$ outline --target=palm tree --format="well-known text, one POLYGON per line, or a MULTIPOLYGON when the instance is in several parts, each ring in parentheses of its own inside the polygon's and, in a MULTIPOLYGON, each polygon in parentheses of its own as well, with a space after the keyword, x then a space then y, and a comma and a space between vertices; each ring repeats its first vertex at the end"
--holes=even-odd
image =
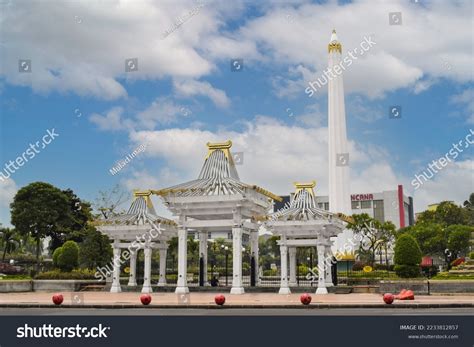
POLYGON ((7 253, 12 253, 20 244, 20 242, 18 234, 17 234, 15 229, 5 228, 1 228, 0 231, 1 242, 4 248, 3 254, 2 261, 4 261, 7 253))

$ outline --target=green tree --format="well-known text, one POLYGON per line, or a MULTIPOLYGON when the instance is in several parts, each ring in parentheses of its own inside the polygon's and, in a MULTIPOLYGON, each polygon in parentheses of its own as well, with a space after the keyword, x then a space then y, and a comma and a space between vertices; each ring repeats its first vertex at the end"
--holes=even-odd
POLYGON ((14 252, 20 245, 20 238, 16 231, 14 229, 6 228, 1 228, 0 231, 0 237, 1 237, 0 241, 3 247, 3 252, 2 261, 5 261, 6 254, 14 252))
POLYGON ((109 263, 113 255, 112 246, 111 248, 110 240, 107 236, 102 234, 93 227, 88 227, 84 235, 83 241, 79 245, 79 262, 81 266, 86 268, 93 269, 99 267, 104 266, 109 263))
POLYGON ((56 237, 60 234, 66 219, 70 217, 69 201, 66 195, 62 191, 48 183, 40 182, 34 182, 20 189, 15 196, 11 206, 11 222, 21 235, 28 235, 34 238, 36 242, 36 271, 39 272, 39 268, 41 241, 46 236, 56 237))
POLYGON ((375 262, 375 257, 377 250, 383 249, 385 244, 389 244, 392 240, 395 227, 392 223, 382 223, 372 218, 368 214, 365 213, 361 214, 356 214, 352 215, 354 222, 348 226, 357 234, 361 234, 362 236, 357 253, 358 257, 364 261, 368 261, 373 266, 375 262))
POLYGON ((469 249, 471 233, 474 232, 474 228, 469 226, 461 225, 452 225, 447 227, 445 232, 448 236, 447 248, 452 252, 455 259, 461 255, 466 253, 469 249))
POLYGON ((422 255, 420 248, 417 242, 414 237, 408 234, 400 235, 396 241, 394 252, 394 256, 395 270, 398 276, 406 278, 412 277, 416 277, 420 274, 420 269, 419 265, 421 261, 422 255))
POLYGON ((61 271, 67 272, 71 271, 78 266, 79 252, 79 248, 76 242, 72 241, 67 241, 60 247, 61 251, 57 257, 57 263, 61 271))
POLYGON ((432 211, 428 210, 421 213, 418 217, 417 222, 422 224, 427 223, 436 224, 440 224, 444 226, 456 225, 457 224, 463 225, 467 225, 469 221, 469 216, 466 209, 458 206, 453 203, 448 201, 444 201, 437 206, 436 210, 432 211))
POLYGON ((401 231, 409 234, 415 238, 418 243, 421 250, 424 255, 438 255, 443 253, 447 246, 447 241, 444 232, 443 228, 440 224, 432 223, 418 223, 414 225, 406 228, 401 231))

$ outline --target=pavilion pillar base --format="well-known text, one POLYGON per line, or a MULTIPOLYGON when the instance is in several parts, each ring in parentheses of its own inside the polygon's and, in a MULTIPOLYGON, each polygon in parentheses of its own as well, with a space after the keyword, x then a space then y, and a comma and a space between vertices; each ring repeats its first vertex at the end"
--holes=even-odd
POLYGON ((165 287, 166 286, 166 282, 162 283, 164 282, 158 282, 157 285, 159 287, 165 287))
POLYGON ((242 287, 232 287, 230 293, 231 294, 235 294, 239 295, 240 294, 244 294, 245 292, 244 288, 242 287))
POLYGON ((152 293, 153 291, 151 286, 143 286, 141 292, 142 293, 152 293))
POLYGON ((333 287, 334 286, 332 282, 326 282, 325 285, 327 287, 333 287))
POLYGON ((188 294, 189 292, 189 288, 187 287, 176 287, 175 292, 177 294, 188 294))
POLYGON ((135 282, 129 282, 127 285, 127 286, 132 287, 137 287, 137 283, 135 282))
POLYGON ((281 289, 280 287, 278 294, 285 294, 283 295, 291 294, 291 292, 290 288, 286 287, 287 288, 283 287, 281 289))
POLYGON ((120 293, 122 291, 120 285, 116 286, 118 285, 112 285, 111 289, 110 290, 111 293, 120 293))
POLYGON ((317 295, 322 294, 320 295, 328 294, 327 288, 325 287, 318 287, 316 291, 316 293, 317 295))
POLYGON ((297 287, 298 283, 297 285, 297 282, 289 282, 289 287, 297 287))

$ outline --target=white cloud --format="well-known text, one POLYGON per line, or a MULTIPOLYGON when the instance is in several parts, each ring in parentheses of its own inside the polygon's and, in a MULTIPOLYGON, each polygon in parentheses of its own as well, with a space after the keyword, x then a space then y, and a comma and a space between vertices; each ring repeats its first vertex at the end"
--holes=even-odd
MULTIPOLYGON (((232 152, 244 152, 243 165, 237 166, 241 180, 246 183, 259 185, 278 194, 286 194, 293 190, 292 182, 316 179, 318 194, 327 194, 328 177, 327 156, 327 127, 289 126, 268 117, 260 116, 253 122, 246 123, 245 130, 240 132, 225 130, 213 132, 196 129, 169 129, 157 131, 143 131, 130 134, 130 140, 135 146, 147 140, 149 144, 146 153, 149 157, 164 159, 166 172, 173 172, 164 182, 159 181, 160 187, 177 184, 197 177, 207 151, 206 142, 220 142, 231 139, 233 143, 232 152)), ((351 142, 351 173, 354 191, 373 191, 377 189, 395 189, 399 181, 389 164, 389 154, 373 145, 361 146, 351 142)))
MULTIPOLYGON (((404 1, 377 3, 370 1, 357 1, 339 6, 332 2, 320 4, 304 4, 292 7, 285 5, 271 7, 265 15, 249 21, 240 31, 244 41, 256 42, 260 53, 265 56, 266 64, 291 65, 297 67, 301 65, 314 72, 314 78, 305 81, 315 80, 327 66, 327 46, 332 28, 336 28, 343 47, 343 53, 358 47, 365 36, 371 36, 376 43, 367 53, 357 58, 345 72, 345 86, 347 92, 361 93, 372 98, 381 97, 387 92, 406 87, 414 86, 421 79, 427 77, 437 79, 442 77, 462 83, 472 81, 472 60, 472 32, 465 29, 471 26, 471 5, 470 1, 452 2, 435 2, 427 4, 415 4, 404 1), (402 12, 403 25, 395 26, 388 23, 389 12, 402 12)), ((292 79, 293 72, 290 67, 288 78, 292 79)), ((296 82, 294 81, 288 85, 292 87, 296 82)), ((301 77, 306 78, 301 70, 301 77)))
POLYGON ((5 227, 11 226, 10 221, 11 217, 10 212, 10 203, 13 202, 13 199, 18 190, 18 188, 15 182, 11 177, 6 179, 0 179, 0 223, 5 227))
POLYGON ((230 101, 225 92, 219 89, 214 88, 210 83, 193 80, 182 80, 180 81, 175 81, 174 86, 179 95, 186 96, 196 96, 194 95, 206 96, 211 99, 216 106, 222 108, 228 107, 230 105, 230 101))
POLYGON ((336 27, 345 52, 359 46, 365 35, 373 36, 376 45, 348 69, 345 78, 346 91, 360 93, 373 98, 397 89, 409 87, 418 92, 429 87, 425 81, 449 79, 462 83, 472 81, 472 42, 471 21, 472 5, 470 1, 449 2, 441 1, 421 4, 400 0, 388 2, 356 1, 339 6, 333 1, 320 4, 272 2, 258 5, 258 16, 243 16, 248 10, 244 2, 205 2, 201 9, 164 39, 163 32, 172 27, 177 18, 193 10, 197 4, 192 1, 137 2, 128 1, 112 2, 61 2, 49 7, 33 2, 26 7, 12 1, 1 13, 3 48, 0 52, 0 73, 8 84, 31 86, 37 93, 74 93, 108 100, 128 97, 122 81, 168 79, 177 80, 178 91, 187 96, 202 95, 209 96, 218 107, 228 107, 229 101, 224 91, 215 88, 201 79, 215 72, 218 63, 225 62, 226 69, 230 58, 243 58, 246 66, 261 64, 282 67, 289 75, 280 77, 289 81, 274 79, 278 85, 288 86, 277 91, 280 96, 295 94, 311 72, 318 76, 327 65, 327 45, 331 30, 336 27), (402 11, 403 25, 388 25, 388 13, 402 11), (31 59, 32 73, 18 73, 18 59, 31 59), (125 73, 126 58, 138 58, 138 71, 125 73), (189 86, 180 81, 191 81, 189 86))
POLYGON ((1 179, 0 182, 0 207, 9 207, 10 203, 12 202, 15 195, 18 190, 18 188, 14 180, 10 178, 6 178, 8 179, 1 179))
POLYGON ((101 115, 96 113, 92 114, 89 119, 93 123, 97 125, 100 130, 116 131, 123 130, 127 129, 127 120, 123 119, 124 108, 120 107, 114 107, 105 113, 105 115, 101 115))
POLYGON ((451 98, 451 102, 458 104, 464 107, 466 112, 468 116, 468 123, 473 124, 474 124, 474 88, 468 88, 459 94, 455 95, 451 98))
POLYGON ((414 203, 416 211, 424 211, 429 204, 437 203, 443 201, 453 201, 458 204, 462 204, 469 196, 470 193, 474 192, 474 160, 466 160, 451 163, 440 171, 430 180, 426 182, 414 192, 414 203))
POLYGON ((177 122, 180 117, 184 117, 191 116, 192 112, 189 108, 183 105, 179 105, 169 98, 159 97, 144 109, 135 113, 134 116, 127 117, 124 107, 114 107, 107 111, 103 115, 95 113, 90 116, 90 121, 98 126, 99 130, 110 131, 115 131, 126 130, 133 131, 137 129, 153 129, 158 125, 166 125, 177 122))

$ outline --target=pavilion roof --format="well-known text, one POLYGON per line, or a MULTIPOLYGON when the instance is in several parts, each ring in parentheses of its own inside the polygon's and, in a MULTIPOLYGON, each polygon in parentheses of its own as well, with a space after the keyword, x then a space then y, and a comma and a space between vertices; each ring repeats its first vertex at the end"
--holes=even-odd
POLYGON ((197 179, 167 188, 155 191, 152 193, 164 196, 171 194, 178 196, 205 196, 226 195, 243 194, 248 189, 253 190, 277 201, 282 201, 280 197, 262 188, 255 185, 251 185, 241 182, 230 150, 232 143, 230 140, 223 143, 207 143, 208 151, 201 171, 197 179))
POLYGON ((285 205, 284 207, 269 215, 266 219, 272 221, 289 221, 322 220, 330 220, 334 217, 339 217, 339 216, 323 209, 318 208, 315 198, 315 194, 313 189, 316 183, 313 181, 309 183, 294 183, 296 189, 294 196, 290 203, 285 205))
POLYGON ((96 225, 149 225, 152 227, 157 228, 157 224, 164 224, 172 226, 177 225, 174 221, 157 215, 150 197, 152 193, 149 191, 134 191, 134 197, 130 207, 126 213, 120 214, 109 218, 96 221, 96 225))

